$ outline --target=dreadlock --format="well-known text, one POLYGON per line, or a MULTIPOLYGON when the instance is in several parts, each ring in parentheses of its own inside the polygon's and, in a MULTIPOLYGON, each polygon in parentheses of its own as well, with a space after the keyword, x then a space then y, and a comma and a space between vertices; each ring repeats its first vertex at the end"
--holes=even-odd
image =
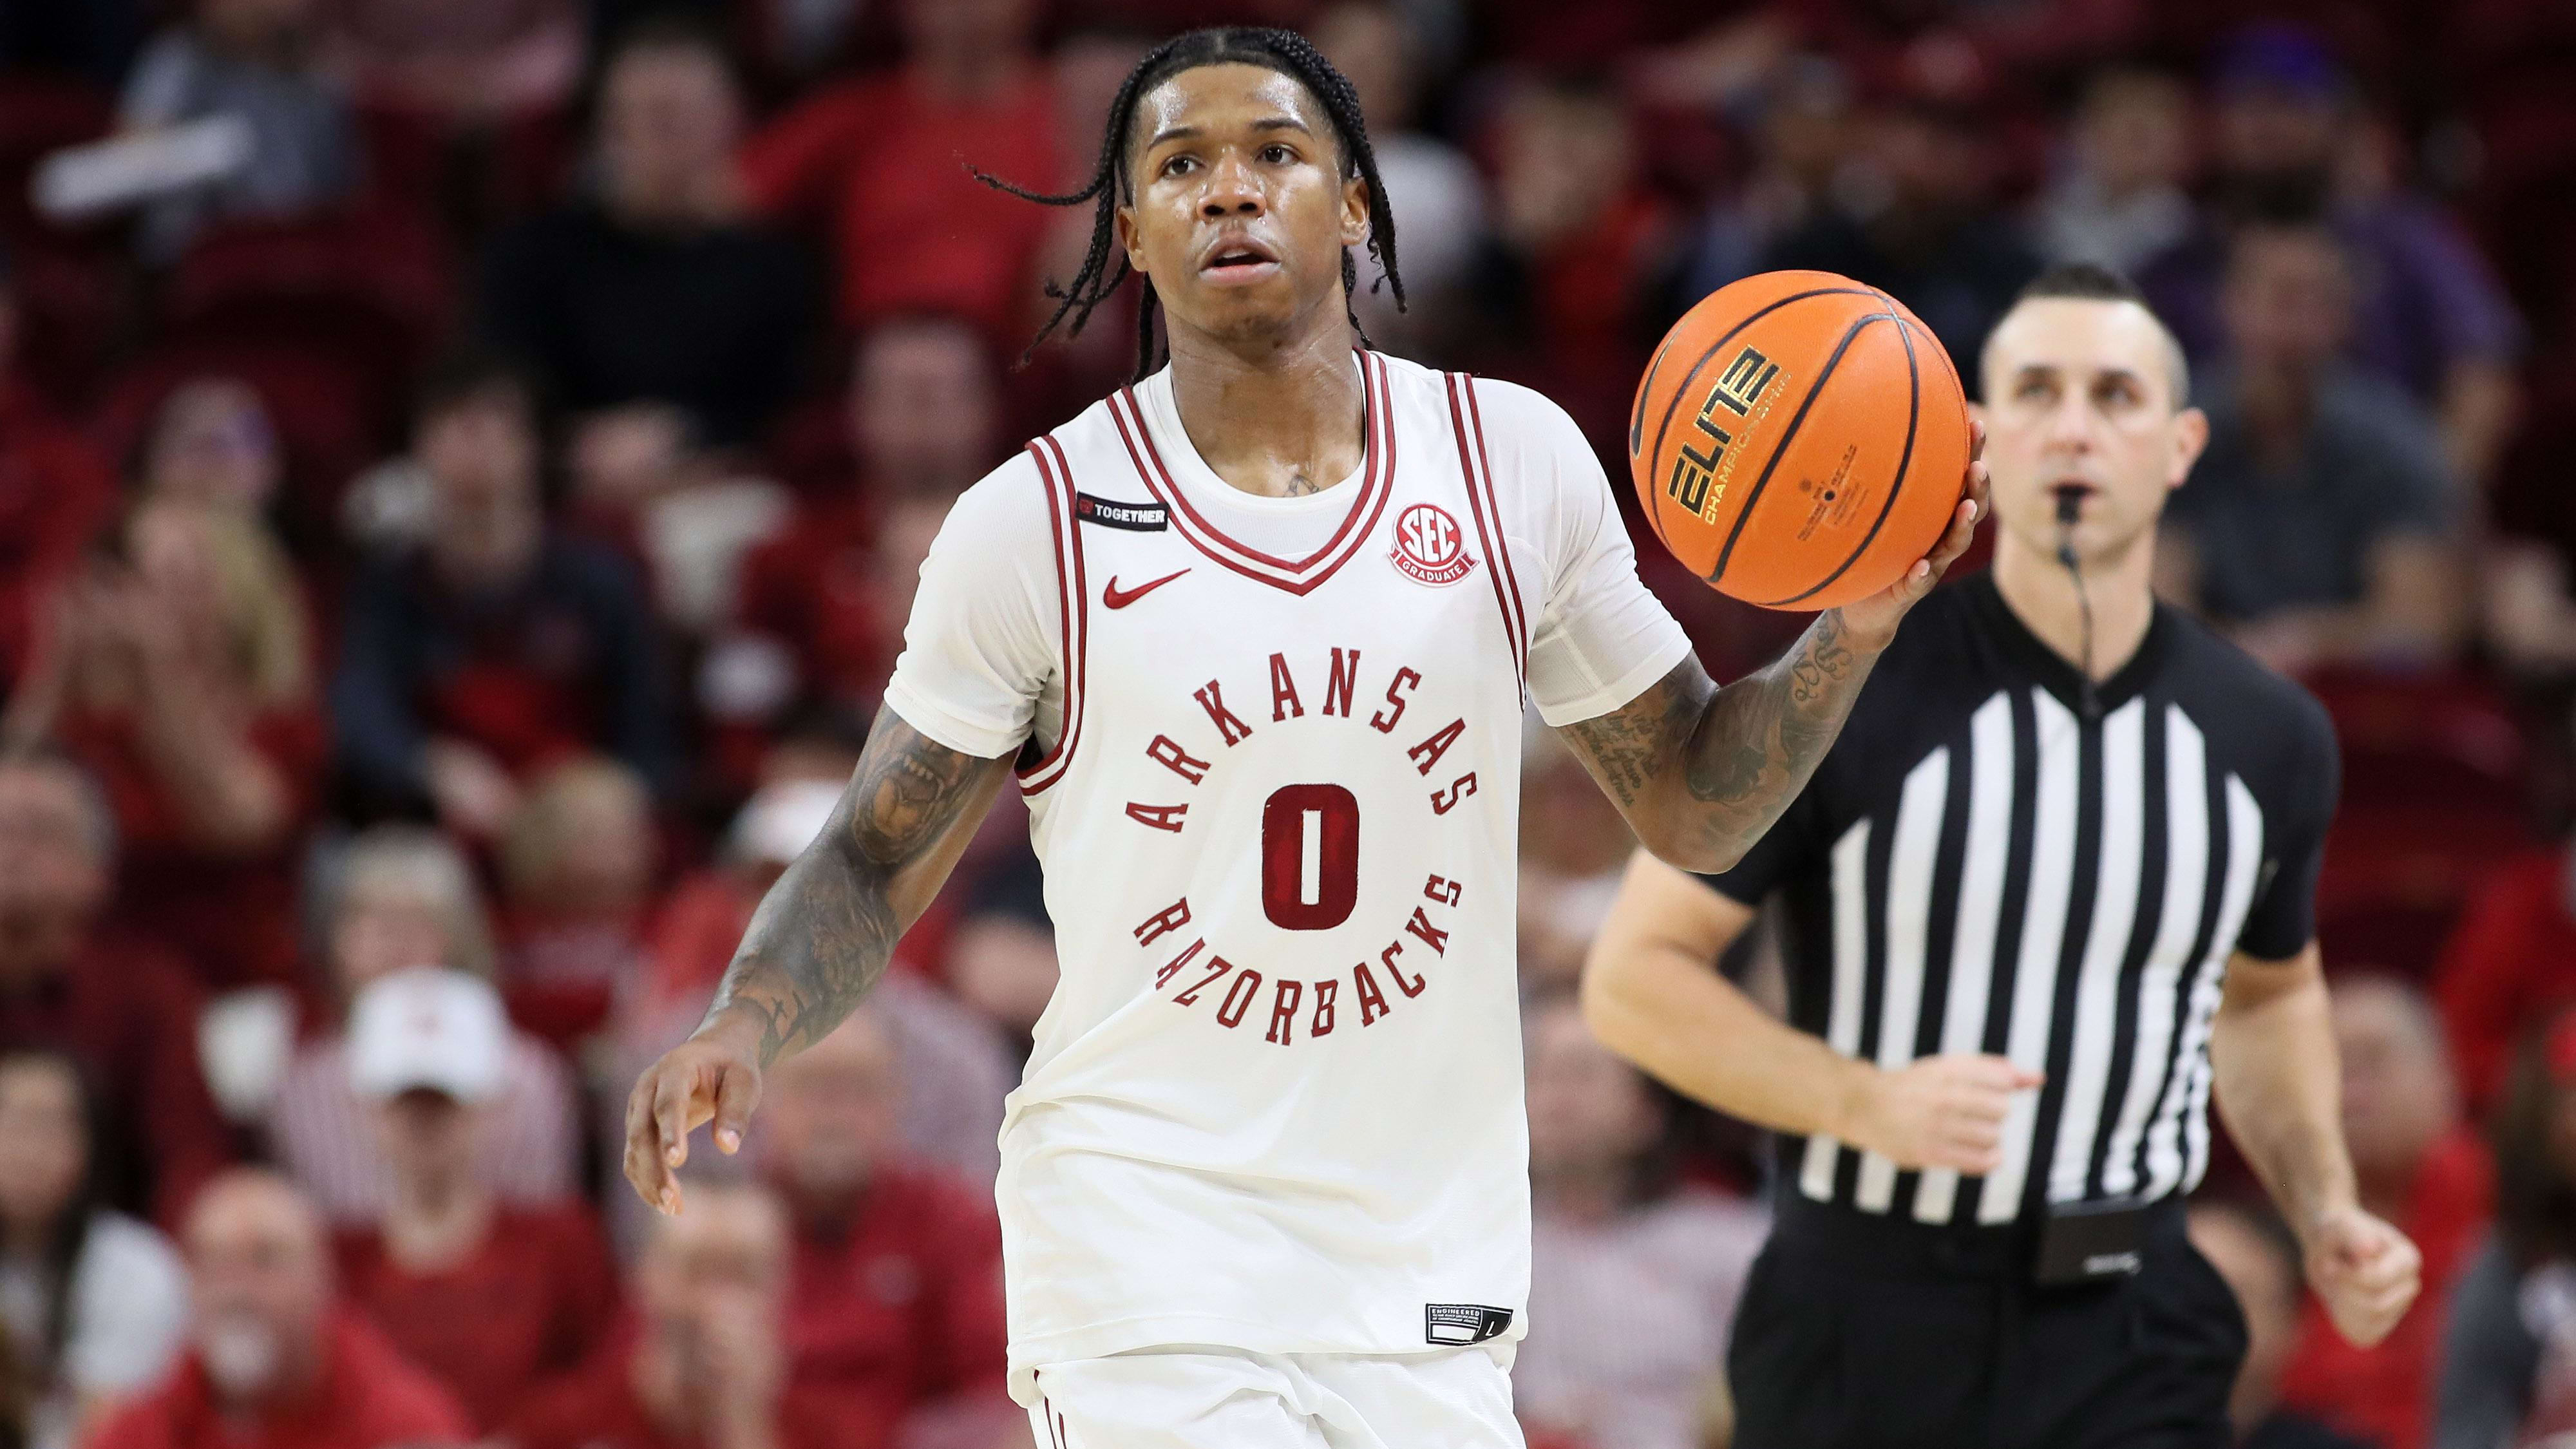
MULTIPOLYGON (((1066 335, 1078 337, 1095 309, 1118 291, 1133 269, 1116 245, 1116 207, 1133 196, 1133 178, 1128 175, 1127 152, 1139 100, 1175 74, 1205 66, 1235 63, 1264 67, 1296 79, 1321 105, 1339 143, 1341 175, 1364 178, 1370 214, 1369 251, 1380 263, 1400 311, 1406 302, 1396 257, 1395 226, 1354 87, 1304 36, 1275 28, 1223 27, 1190 31, 1165 42, 1137 62, 1112 100, 1096 169, 1084 187, 1061 195, 1033 191, 972 167, 973 174, 987 186, 1049 206, 1094 205, 1094 223, 1083 265, 1069 286, 1049 280, 1044 291, 1058 305, 1021 357, 1021 364, 1070 317, 1066 335)), ((1156 367, 1155 320, 1159 305, 1149 277, 1144 282, 1138 313, 1136 380, 1144 380, 1156 367)), ((1350 303, 1358 282, 1355 258, 1346 247, 1340 260, 1348 317, 1365 344, 1368 340, 1350 303)))

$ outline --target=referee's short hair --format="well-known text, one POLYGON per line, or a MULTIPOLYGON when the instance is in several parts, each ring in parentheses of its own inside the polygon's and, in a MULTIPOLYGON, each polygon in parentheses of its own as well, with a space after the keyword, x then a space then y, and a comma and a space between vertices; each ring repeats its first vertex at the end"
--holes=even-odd
MULTIPOLYGON (((2077 261, 2053 265, 2031 280, 2016 295, 2005 317, 2024 303, 2035 300, 2070 299, 2135 304, 2154 319, 2166 349, 2174 408, 2179 410, 2190 405, 2189 369, 2181 344, 2136 283, 2120 270, 2097 262, 2077 261)), ((1988 332, 1989 347, 1994 331, 1988 332)))

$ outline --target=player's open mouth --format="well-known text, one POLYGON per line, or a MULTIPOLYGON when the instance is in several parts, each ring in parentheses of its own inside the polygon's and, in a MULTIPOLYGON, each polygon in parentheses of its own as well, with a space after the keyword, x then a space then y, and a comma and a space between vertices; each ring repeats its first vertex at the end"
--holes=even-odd
POLYGON ((1219 285, 1245 285, 1266 279, 1279 270, 1279 262, 1268 247, 1248 239, 1223 239, 1211 246, 1201 265, 1202 278, 1219 285))

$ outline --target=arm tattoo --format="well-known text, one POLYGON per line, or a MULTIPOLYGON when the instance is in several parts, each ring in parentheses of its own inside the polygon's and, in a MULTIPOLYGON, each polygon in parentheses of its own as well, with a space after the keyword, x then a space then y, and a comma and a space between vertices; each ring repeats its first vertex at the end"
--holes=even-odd
POLYGON ((1787 656, 1721 690, 1689 659, 1620 710, 1567 727, 1565 734, 1652 849, 1694 870, 1728 867, 1771 826, 1809 780, 1849 713, 1875 657, 1850 647, 1839 614, 1827 611, 1817 619, 1787 656))
POLYGON ((960 754, 928 739, 886 710, 867 742, 852 780, 818 839, 781 875, 757 908, 700 1029, 733 1012, 759 1027, 758 1057, 763 1067, 822 1038, 842 1021, 883 974, 897 941, 931 891, 902 892, 920 899, 898 901, 897 881, 909 868, 930 861, 943 876, 956 851, 949 838, 973 800, 986 800, 1001 762, 960 754))

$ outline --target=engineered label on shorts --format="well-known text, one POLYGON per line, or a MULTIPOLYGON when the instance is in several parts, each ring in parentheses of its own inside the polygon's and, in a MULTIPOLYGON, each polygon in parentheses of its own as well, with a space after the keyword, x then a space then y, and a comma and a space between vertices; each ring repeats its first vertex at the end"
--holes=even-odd
POLYGON ((1076 493, 1075 514, 1078 521, 1122 530, 1146 532, 1166 530, 1169 526, 1167 509, 1162 503, 1131 503, 1103 499, 1087 493, 1076 493))
POLYGON ((1474 1304, 1426 1304, 1426 1341, 1433 1344, 1462 1346, 1483 1342, 1505 1332, 1513 1322, 1514 1310, 1474 1304))

